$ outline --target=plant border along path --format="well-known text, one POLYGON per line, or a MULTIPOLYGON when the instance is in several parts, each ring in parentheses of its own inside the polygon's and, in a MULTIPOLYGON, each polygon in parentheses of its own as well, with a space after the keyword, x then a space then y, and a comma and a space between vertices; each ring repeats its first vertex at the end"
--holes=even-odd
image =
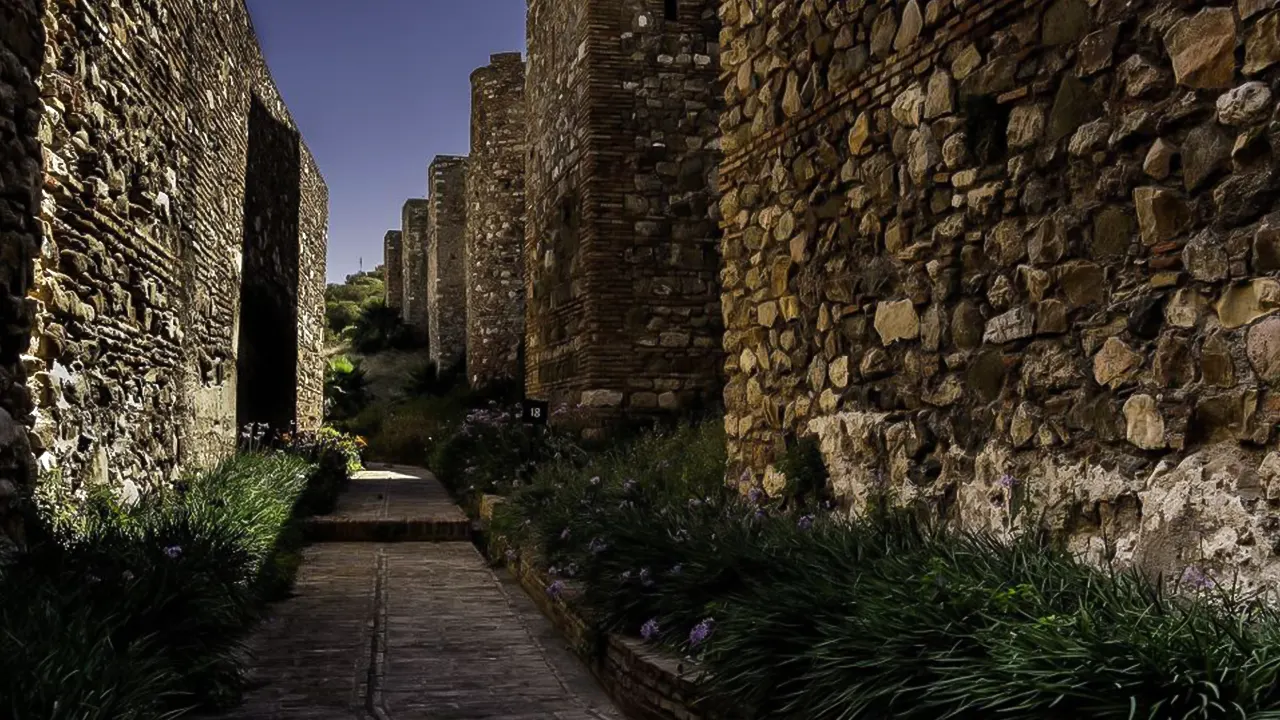
POLYGON ((428 470, 398 466, 377 466, 357 474, 333 514, 308 521, 307 535, 318 542, 306 548, 293 596, 279 605, 250 641, 250 688, 241 707, 222 717, 247 720, 312 720, 359 717, 376 719, 611 720, 623 718, 521 589, 511 579, 498 579, 470 541, 470 522, 428 470))

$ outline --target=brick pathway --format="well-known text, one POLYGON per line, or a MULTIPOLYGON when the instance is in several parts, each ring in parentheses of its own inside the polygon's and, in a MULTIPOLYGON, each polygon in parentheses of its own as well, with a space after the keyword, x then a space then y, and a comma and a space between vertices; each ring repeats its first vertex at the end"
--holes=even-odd
MULTIPOLYGON (((347 717, 380 720, 619 720, 623 717, 514 582, 498 578, 470 542, 455 542, 328 542, 308 546, 293 597, 277 606, 251 642, 253 688, 243 706, 226 718, 241 720, 328 720, 347 717)), ((331 522, 456 522, 465 517, 428 473, 418 469, 398 468, 361 473, 331 522)))

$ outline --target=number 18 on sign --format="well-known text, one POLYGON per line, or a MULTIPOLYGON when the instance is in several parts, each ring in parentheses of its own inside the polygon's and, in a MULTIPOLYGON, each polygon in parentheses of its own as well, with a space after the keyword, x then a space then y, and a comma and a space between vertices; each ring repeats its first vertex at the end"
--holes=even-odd
POLYGON ((549 403, 544 401, 526 399, 522 401, 523 413, 523 421, 527 423, 543 425, 547 423, 549 403))

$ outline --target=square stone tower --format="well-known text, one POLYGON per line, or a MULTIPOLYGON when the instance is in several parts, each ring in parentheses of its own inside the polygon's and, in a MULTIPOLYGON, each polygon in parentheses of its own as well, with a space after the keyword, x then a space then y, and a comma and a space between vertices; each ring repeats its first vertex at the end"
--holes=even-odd
POLYGON ((416 341, 422 342, 427 340, 429 332, 430 293, 429 289, 428 266, 429 201, 425 199, 409 199, 402 207, 402 261, 403 302, 401 316, 416 341))
POLYGON ((402 308, 404 299, 402 231, 388 231, 384 238, 384 265, 385 303, 388 307, 398 309, 402 308))
POLYGON ((437 156, 429 167, 429 181, 427 259, 427 294, 430 299, 428 317, 430 356, 440 371, 466 360, 466 289, 464 268, 466 213, 467 157, 437 156))
POLYGON ((720 392, 721 340, 717 246, 719 237, 715 174, 719 156, 718 118, 723 99, 718 80, 719 64, 717 1, 709 0, 530 0, 526 97, 528 112, 526 263, 526 383, 528 396, 558 403, 582 403, 603 420, 636 411, 677 410, 714 397, 720 392))
POLYGON ((526 138, 526 118, 524 100, 525 67, 519 52, 491 55, 491 64, 472 73, 471 144, 467 175, 466 286, 467 328, 466 332, 467 372, 474 387, 499 379, 523 378, 520 363, 524 329, 523 245, 525 228, 524 157, 526 138))

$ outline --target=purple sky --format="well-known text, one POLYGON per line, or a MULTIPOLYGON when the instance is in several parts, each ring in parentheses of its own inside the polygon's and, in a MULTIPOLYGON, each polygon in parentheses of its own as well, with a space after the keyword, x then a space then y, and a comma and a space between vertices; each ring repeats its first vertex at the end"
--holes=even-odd
POLYGON ((382 261, 382 240, 386 230, 399 228, 401 206, 409 197, 426 197, 426 167, 436 154, 466 154, 469 147, 470 72, 488 63, 489 54, 525 50, 525 0, 248 0, 255 27, 275 80, 325 178, 330 194, 328 281, 338 282, 361 267, 371 269, 382 261))

